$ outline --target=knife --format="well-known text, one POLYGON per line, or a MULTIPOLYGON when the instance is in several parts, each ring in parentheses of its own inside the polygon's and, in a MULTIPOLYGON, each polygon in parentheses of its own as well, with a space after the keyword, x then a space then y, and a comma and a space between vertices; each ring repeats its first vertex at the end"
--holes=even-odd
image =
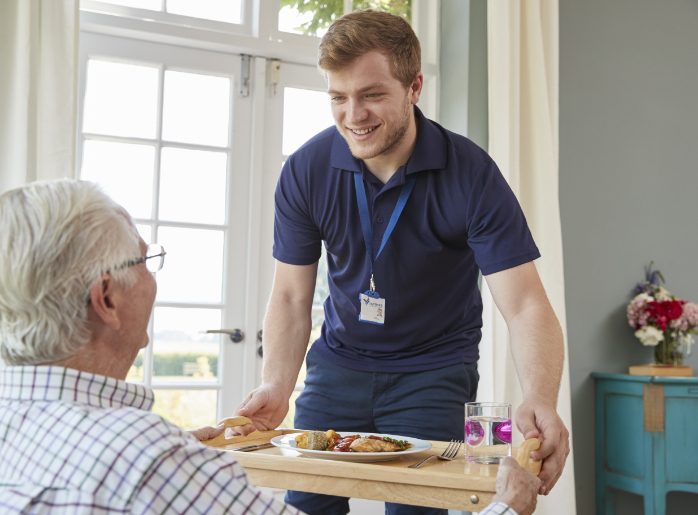
POLYGON ((232 451, 247 452, 274 447, 274 445, 268 442, 269 443, 257 444, 249 445, 241 447, 231 449, 232 451))

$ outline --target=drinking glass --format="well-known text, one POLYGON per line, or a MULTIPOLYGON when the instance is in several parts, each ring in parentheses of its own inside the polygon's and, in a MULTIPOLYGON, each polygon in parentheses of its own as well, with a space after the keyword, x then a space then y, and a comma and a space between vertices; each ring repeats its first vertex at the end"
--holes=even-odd
POLYGON ((511 405, 507 403, 483 402, 465 403, 465 422, 464 429, 465 451, 465 458, 469 461, 485 464, 498 464, 502 458, 511 455, 512 430, 511 415, 511 405))

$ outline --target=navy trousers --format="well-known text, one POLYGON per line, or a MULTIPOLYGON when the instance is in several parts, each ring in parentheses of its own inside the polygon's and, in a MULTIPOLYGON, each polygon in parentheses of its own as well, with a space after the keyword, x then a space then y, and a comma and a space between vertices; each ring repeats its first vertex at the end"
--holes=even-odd
MULTIPOLYGON (((409 373, 378 373, 349 370, 320 360, 311 347, 306 360, 307 371, 305 387, 296 402, 295 428, 322 430, 333 429, 340 433, 363 432, 387 433, 430 440, 464 439, 464 403, 474 401, 479 377, 476 364, 462 364, 440 369, 409 373)), ((301 492, 289 491, 285 501, 310 515, 346 515, 349 511, 348 498, 301 492)), ((447 515, 447 510, 386 503, 385 513, 389 515, 447 515)))

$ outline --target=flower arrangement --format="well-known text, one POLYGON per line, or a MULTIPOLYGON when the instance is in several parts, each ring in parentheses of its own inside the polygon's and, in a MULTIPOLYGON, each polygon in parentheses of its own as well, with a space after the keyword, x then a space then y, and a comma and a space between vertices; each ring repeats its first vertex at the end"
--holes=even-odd
POLYGON ((655 347, 655 363, 669 365, 679 365, 683 363, 684 352, 690 354, 694 334, 698 334, 698 304, 679 299, 674 296, 663 286, 664 278, 660 271, 653 269, 653 262, 645 268, 645 280, 637 284, 634 290, 634 296, 627 307, 627 317, 629 325, 635 329, 635 335, 643 345, 655 347))

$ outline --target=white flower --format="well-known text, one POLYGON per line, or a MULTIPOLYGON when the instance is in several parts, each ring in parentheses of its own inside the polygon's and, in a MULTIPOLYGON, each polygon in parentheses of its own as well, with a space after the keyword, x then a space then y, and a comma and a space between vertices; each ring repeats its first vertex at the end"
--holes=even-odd
POLYGON ((667 289, 662 286, 660 286, 656 292, 655 297, 657 301, 661 301, 672 300, 673 298, 671 294, 667 289))
POLYGON ((647 325, 638 330, 634 333, 636 337, 640 340, 643 345, 648 346, 656 346, 659 342, 663 341, 664 337, 663 332, 655 327, 647 325))
POLYGON ((637 295, 633 298, 631 302, 635 304, 644 304, 652 301, 655 300, 653 297, 648 294, 643 292, 637 295))

